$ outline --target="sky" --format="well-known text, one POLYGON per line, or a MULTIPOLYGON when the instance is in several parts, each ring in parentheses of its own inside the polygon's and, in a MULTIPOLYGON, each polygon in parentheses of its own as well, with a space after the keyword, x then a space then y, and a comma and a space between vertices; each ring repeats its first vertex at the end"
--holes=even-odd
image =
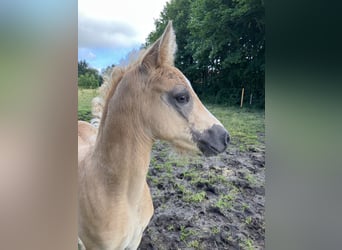
POLYGON ((158 18, 164 6, 168 0, 90 0, 78 0, 78 60, 86 60, 90 66, 99 70, 113 64, 117 64, 133 49, 138 49, 145 41, 149 33, 154 30, 154 20, 158 18))

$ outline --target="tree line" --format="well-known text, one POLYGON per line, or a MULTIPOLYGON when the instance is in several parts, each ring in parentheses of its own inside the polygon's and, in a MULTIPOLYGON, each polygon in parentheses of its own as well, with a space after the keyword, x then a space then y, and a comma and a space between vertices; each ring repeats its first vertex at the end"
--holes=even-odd
MULTIPOLYGON (((155 20, 155 28, 148 36, 143 47, 149 46, 161 36, 169 20, 173 21, 178 48, 175 62, 176 66, 187 76, 196 92, 203 101, 234 106, 240 104, 242 89, 244 89, 244 100, 245 106, 265 108, 265 13, 263 0, 170 0, 165 6, 159 18, 155 20)), ((78 65, 79 87, 96 88, 102 84, 103 78, 96 69, 91 69, 86 61, 80 61, 78 65)), ((126 57, 120 61, 120 65, 125 65, 138 55, 136 50, 132 50, 126 57)), ((102 70, 102 75, 107 74, 116 65, 112 65, 102 70)))
POLYGON ((82 60, 78 62, 78 86, 82 88, 98 88, 103 82, 103 78, 96 69, 91 68, 88 63, 84 60, 82 60))
POLYGON ((159 18, 155 20, 155 30, 151 32, 146 40, 145 46, 152 44, 161 35, 169 20, 173 21, 178 47, 175 64, 189 79, 200 98, 208 102, 230 105, 239 105, 243 87, 244 91, 245 104, 264 109, 265 101, 265 14, 263 0, 170 0, 165 6, 159 18))

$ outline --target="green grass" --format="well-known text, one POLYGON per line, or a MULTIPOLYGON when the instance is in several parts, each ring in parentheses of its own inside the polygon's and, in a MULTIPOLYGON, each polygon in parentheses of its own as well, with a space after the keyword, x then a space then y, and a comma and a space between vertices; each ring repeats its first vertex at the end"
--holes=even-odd
POLYGON ((246 172, 245 175, 246 180, 248 181, 251 186, 253 186, 257 184, 257 179, 256 181, 254 174, 253 176, 250 172, 246 172))
POLYGON ((204 191, 202 191, 198 193, 188 193, 188 194, 184 196, 184 201, 189 202, 199 203, 203 201, 206 195, 206 192, 204 191))
POLYGON ((220 231, 218 227, 216 226, 215 226, 211 228, 211 232, 214 234, 218 234, 220 231))
POLYGON ((190 241, 187 245, 188 247, 196 249, 199 249, 199 244, 198 240, 192 240, 194 241, 190 241))
POLYGON ((241 151, 244 151, 257 148, 260 144, 258 137, 258 133, 265 133, 265 117, 264 110, 255 110, 243 109, 234 107, 230 107, 215 105, 207 104, 206 107, 212 112, 215 117, 221 121, 221 122, 229 132, 231 139, 231 143, 238 146, 241 151))
POLYGON ((98 93, 97 89, 78 89, 78 120, 88 121, 92 118, 91 115, 91 102, 94 97, 98 95, 98 93))
POLYGON ((253 240, 252 240, 248 238, 246 239, 240 243, 240 247, 241 245, 242 249, 247 250, 254 250, 255 248, 253 244, 253 240))
POLYGON ((174 231, 175 230, 174 225, 170 224, 172 225, 167 226, 167 230, 170 231, 174 231))
POLYGON ((206 193, 205 191, 197 192, 192 192, 185 187, 184 185, 177 183, 175 185, 175 189, 180 191, 183 194, 182 199, 184 201, 190 203, 198 203, 202 202, 205 198, 206 197, 206 193))
POLYGON ((245 219, 245 223, 248 225, 252 223, 252 218, 253 217, 249 216, 245 219))
POLYGON ((231 208, 236 197, 238 192, 239 192, 237 188, 233 187, 232 190, 230 190, 228 194, 221 194, 219 197, 218 201, 216 202, 215 206, 221 209, 227 209, 231 208))
POLYGON ((186 241, 188 237, 192 236, 197 234, 197 232, 196 232, 192 229, 188 229, 184 227, 186 226, 181 226, 180 231, 180 240, 184 242, 186 241))

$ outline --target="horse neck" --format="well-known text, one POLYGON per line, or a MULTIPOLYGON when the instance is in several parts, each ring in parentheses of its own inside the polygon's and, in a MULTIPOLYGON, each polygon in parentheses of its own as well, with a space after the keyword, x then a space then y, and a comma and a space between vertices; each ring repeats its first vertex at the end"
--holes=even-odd
POLYGON ((97 175, 102 178, 101 182, 106 191, 110 192, 110 195, 126 194, 132 200, 137 200, 141 195, 146 179, 147 172, 150 160, 150 156, 152 145, 152 139, 147 136, 142 125, 134 114, 127 109, 115 108, 115 103, 108 106, 108 113, 106 118, 101 125, 94 151, 93 158, 97 167, 96 166, 97 175))

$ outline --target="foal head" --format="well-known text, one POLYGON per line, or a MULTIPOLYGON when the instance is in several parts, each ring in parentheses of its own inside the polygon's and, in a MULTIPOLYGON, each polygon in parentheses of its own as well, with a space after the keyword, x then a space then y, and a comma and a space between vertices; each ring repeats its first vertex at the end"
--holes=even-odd
MULTIPOLYGON (((144 131, 154 139, 159 139, 168 141, 177 148, 183 151, 200 151, 207 156, 214 155, 224 151, 229 141, 229 135, 223 126, 203 105, 193 90, 189 81, 174 65, 174 56, 176 49, 176 44, 175 37, 171 22, 170 21, 163 34, 141 57, 137 64, 124 75, 118 87, 118 91, 131 99, 127 108, 140 117, 135 119, 141 121, 144 131)), ((125 99, 121 99, 122 103, 128 103, 125 99)))

